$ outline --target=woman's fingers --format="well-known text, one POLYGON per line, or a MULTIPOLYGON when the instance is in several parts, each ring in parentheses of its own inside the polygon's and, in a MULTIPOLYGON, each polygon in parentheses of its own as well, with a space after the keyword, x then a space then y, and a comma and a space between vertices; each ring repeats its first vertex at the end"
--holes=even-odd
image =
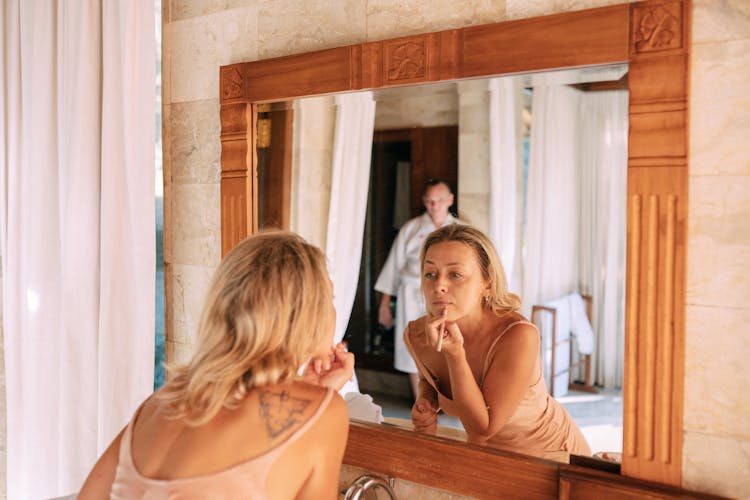
POLYGON ((344 345, 340 344, 331 348, 331 351, 321 358, 317 358, 312 361, 315 372, 318 376, 317 384, 339 390, 345 385, 347 381, 353 378, 355 360, 353 354, 346 351, 344 345))
POLYGON ((353 376, 355 360, 354 354, 343 350, 336 349, 334 353, 336 361, 348 375, 348 378, 351 380, 353 376))
POLYGON ((412 413, 416 412, 419 414, 432 415, 436 415, 437 411, 433 403, 423 397, 419 397, 415 402, 412 409, 412 413))
POLYGON ((413 425, 416 431, 423 432, 427 431, 436 432, 438 419, 436 410, 428 400, 424 398, 419 398, 413 406, 411 414, 413 425))
POLYGON ((436 349, 439 353, 442 349, 442 345, 444 337, 445 325, 445 320, 447 316, 447 307, 445 307, 442 312, 442 320, 438 327, 438 339, 436 349))
POLYGON ((459 327, 457 323, 453 322, 446 322, 445 328, 446 328, 444 335, 445 342, 447 346, 442 350, 448 350, 452 352, 457 348, 463 345, 463 337, 459 327))
POLYGON ((427 321, 425 330, 427 339, 428 345, 434 347, 439 351, 438 347, 442 347, 442 343, 445 331, 447 312, 447 307, 445 307, 439 316, 435 316, 427 321))

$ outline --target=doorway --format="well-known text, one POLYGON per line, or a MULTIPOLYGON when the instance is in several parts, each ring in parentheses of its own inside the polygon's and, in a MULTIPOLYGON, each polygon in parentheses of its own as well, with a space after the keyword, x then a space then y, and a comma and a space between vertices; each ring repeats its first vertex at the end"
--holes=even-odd
MULTIPOLYGON (((420 127, 374 131, 369 189, 359 280, 354 303, 344 339, 348 342, 349 348, 357 356, 357 372, 362 392, 384 393, 411 398, 407 375, 393 369, 394 335, 402 333, 379 326, 377 317, 380 295, 373 288, 400 227, 407 220, 420 215, 425 211, 421 200, 423 187, 429 179, 445 180, 456 194, 458 175, 458 126, 420 127), (384 383, 384 374, 394 375, 404 382, 384 383), (374 379, 369 378, 367 372, 378 372, 374 379)), ((450 210, 455 216, 458 208, 458 198, 450 210)))

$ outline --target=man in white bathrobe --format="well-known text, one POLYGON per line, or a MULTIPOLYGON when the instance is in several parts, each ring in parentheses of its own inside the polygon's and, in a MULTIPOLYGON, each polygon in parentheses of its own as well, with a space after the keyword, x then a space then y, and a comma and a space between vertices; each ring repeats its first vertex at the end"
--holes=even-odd
POLYGON ((424 188, 422 198, 426 211, 423 215, 409 220, 401 227, 375 285, 375 290, 382 293, 378 318, 380 324, 387 328, 394 326, 394 320, 391 308, 391 298, 396 295, 395 343, 394 367, 398 370, 409 374, 413 394, 417 396, 418 378, 418 370, 403 341, 403 333, 408 323, 424 314, 424 303, 420 288, 420 253, 423 242, 428 234, 441 227, 460 222, 448 212, 454 201, 454 196, 446 182, 438 180, 429 180, 424 188))

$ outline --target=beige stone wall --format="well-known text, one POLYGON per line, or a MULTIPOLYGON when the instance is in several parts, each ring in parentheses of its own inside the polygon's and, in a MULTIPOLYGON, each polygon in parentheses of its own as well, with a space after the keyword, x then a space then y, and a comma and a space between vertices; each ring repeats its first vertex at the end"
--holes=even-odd
POLYGON ((685 486, 745 498, 750 497, 750 394, 745 382, 750 379, 750 278, 750 136, 750 2, 739 0, 726 1, 694 0, 691 69, 691 87, 688 267, 683 474, 685 486))
MULTIPOLYGON (((219 138, 218 69, 221 65, 412 34, 619 3, 609 0, 212 0, 165 0, 163 45, 165 222, 165 274, 167 290, 167 359, 184 359, 193 345, 198 314, 208 280, 219 259, 219 138)), ((684 481, 685 487, 742 497, 750 497, 750 397, 743 383, 750 378, 750 335, 748 331, 750 287, 746 269, 750 269, 750 125, 750 57, 750 4, 745 0, 694 0, 690 133, 690 207, 686 352, 684 481)))
POLYGON ((378 130, 398 129, 414 127, 427 127, 450 126, 458 125, 458 97, 455 83, 450 84, 424 85, 375 91, 376 109, 374 128, 378 130))
POLYGON ((490 96, 487 78, 458 82, 459 104, 459 118, 458 162, 459 166, 458 179, 458 197, 460 210, 459 217, 466 222, 473 225, 486 232, 489 231, 490 181, 489 116, 490 96))

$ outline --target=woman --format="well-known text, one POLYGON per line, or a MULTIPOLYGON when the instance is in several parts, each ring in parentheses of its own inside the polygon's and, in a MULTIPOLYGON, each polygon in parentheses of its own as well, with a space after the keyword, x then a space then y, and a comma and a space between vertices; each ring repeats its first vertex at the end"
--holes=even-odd
POLYGON ((199 328, 197 351, 187 364, 170 370, 170 381, 141 405, 131 420, 98 461, 82 488, 79 498, 296 498, 335 498, 348 429, 348 413, 343 399, 335 392, 353 375, 354 358, 340 346, 331 347, 335 320, 331 284, 322 252, 290 232, 269 232, 250 237, 228 253, 217 270, 209 290, 199 328), (297 376, 300 367, 312 358, 302 382, 297 376))
POLYGON ((507 291, 506 279, 494 246, 483 233, 467 225, 451 225, 432 232, 425 240, 422 251, 422 288, 428 315, 410 323, 403 336, 417 364, 420 374, 420 394, 412 409, 413 424, 418 431, 434 433, 437 427, 437 413, 439 409, 460 418, 470 441, 539 456, 558 458, 561 452, 590 455, 590 449, 584 437, 566 410, 549 395, 542 374, 539 331, 516 311, 521 306, 519 297, 507 291))

